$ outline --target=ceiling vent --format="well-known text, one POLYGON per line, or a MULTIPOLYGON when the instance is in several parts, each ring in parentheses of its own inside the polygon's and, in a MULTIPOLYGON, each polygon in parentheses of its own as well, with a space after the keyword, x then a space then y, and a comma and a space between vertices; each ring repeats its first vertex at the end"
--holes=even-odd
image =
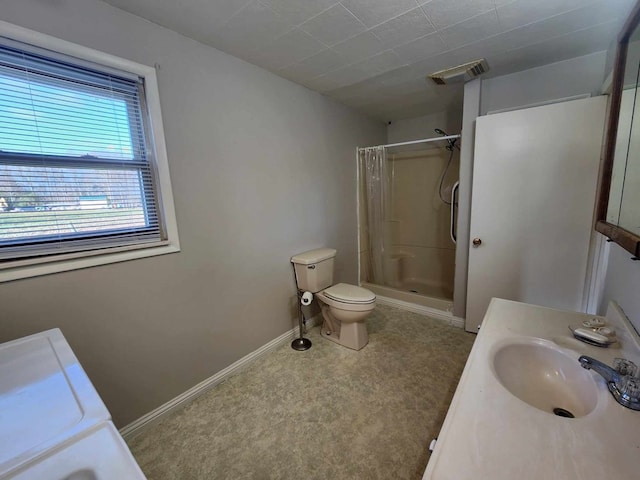
POLYGON ((427 78, 433 80, 436 84, 441 85, 456 83, 465 82, 477 77, 482 74, 488 71, 489 67, 485 59, 480 59, 430 74, 427 78))

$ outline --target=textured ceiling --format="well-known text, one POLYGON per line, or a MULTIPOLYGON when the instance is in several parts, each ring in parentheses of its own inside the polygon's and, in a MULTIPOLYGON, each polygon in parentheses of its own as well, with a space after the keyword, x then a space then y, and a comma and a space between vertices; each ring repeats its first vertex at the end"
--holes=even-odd
POLYGON ((381 120, 391 120, 418 116, 445 110, 461 103, 462 86, 435 86, 424 79, 429 73, 483 57, 488 60, 491 75, 504 74, 606 49, 615 36, 635 0, 345 0, 338 2, 331 0, 105 0, 110 4, 267 69, 281 76, 320 92, 381 120))

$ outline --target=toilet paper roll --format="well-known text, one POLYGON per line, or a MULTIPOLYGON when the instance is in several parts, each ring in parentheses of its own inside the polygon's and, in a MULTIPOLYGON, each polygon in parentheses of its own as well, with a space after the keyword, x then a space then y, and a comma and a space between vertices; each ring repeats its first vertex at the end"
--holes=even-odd
POLYGON ((305 306, 310 305, 313 299, 313 295, 311 292, 307 291, 305 291, 302 296, 301 299, 301 304, 305 306))

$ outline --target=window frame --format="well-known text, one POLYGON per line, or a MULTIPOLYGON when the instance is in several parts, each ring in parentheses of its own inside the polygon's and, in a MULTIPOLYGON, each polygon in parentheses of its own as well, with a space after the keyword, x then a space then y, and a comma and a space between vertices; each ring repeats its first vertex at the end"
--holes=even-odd
POLYGON ((139 99, 146 107, 147 112, 150 161, 155 175, 154 191, 160 212, 160 228, 166 236, 165 240, 145 244, 111 247, 52 255, 11 260, 0 263, 0 283, 14 280, 120 262, 178 252, 180 248, 173 196, 161 113, 159 92, 155 68, 115 56, 2 21, 0 21, 0 42, 6 39, 31 45, 48 50, 52 55, 48 58, 56 59, 56 55, 72 57, 81 65, 85 62, 90 62, 94 68, 98 65, 106 70, 114 69, 132 74, 143 78, 145 95, 139 99))

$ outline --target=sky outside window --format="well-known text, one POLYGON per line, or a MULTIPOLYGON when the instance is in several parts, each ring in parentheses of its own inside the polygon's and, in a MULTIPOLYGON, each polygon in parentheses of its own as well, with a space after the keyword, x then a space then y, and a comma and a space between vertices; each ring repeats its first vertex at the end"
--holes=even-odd
POLYGON ((132 142, 126 101, 113 96, 92 94, 81 89, 66 88, 41 82, 34 82, 33 74, 24 74, 29 76, 28 80, 8 75, 0 75, 0 150, 8 152, 71 156, 91 155, 103 158, 126 159, 133 159, 132 142))
POLYGON ((66 165, 46 157, 56 156, 82 158, 86 156, 125 161, 134 159, 130 121, 136 122, 135 104, 127 103, 127 95, 105 88, 95 87, 24 71, 17 72, 5 70, 0 72, 0 148, 1 152, 43 156, 41 164, 12 164, 10 155, 0 167, 0 242, 24 238, 61 236, 146 226, 142 185, 137 167, 122 168, 112 165, 66 165))

